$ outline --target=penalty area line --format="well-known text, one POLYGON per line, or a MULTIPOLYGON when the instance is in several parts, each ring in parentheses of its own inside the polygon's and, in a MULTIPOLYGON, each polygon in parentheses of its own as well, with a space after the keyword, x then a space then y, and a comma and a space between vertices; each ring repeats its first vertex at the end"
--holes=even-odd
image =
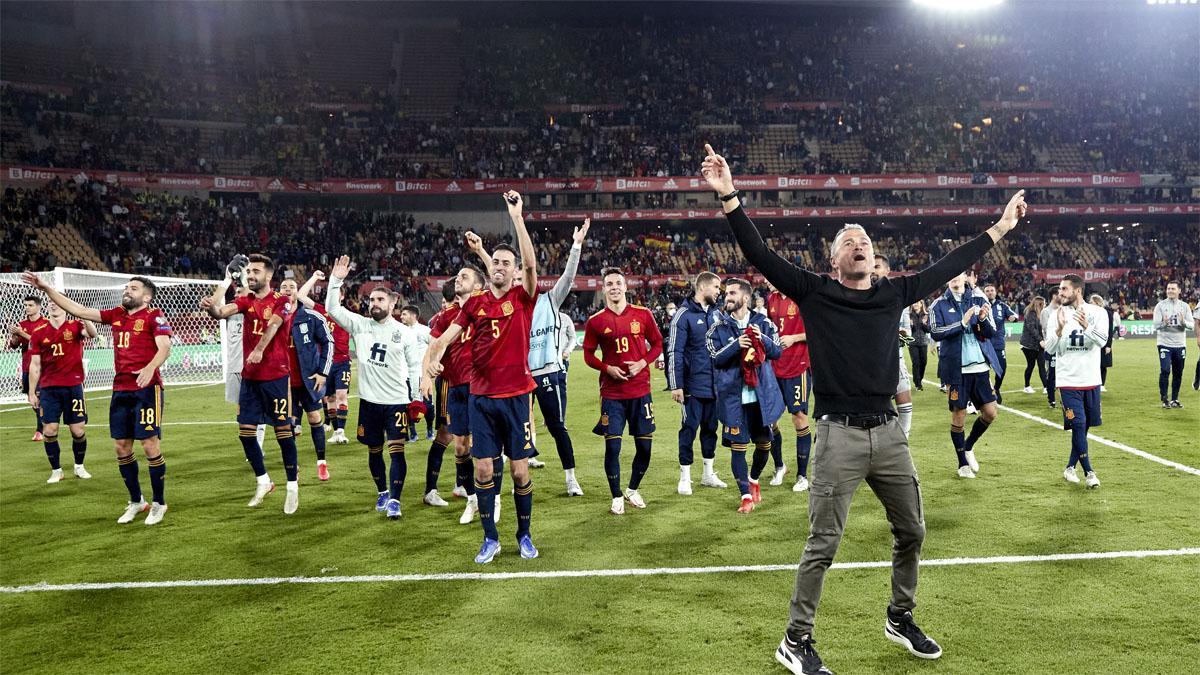
MULTIPOLYGON (((242 578, 52 584, 45 583, 0 587, 0 593, 11 594, 42 592, 96 591, 174 588, 197 588, 307 584, 409 583, 447 581, 497 581, 527 579, 625 577, 795 571, 797 564, 763 565, 566 570, 512 572, 457 572, 426 574, 395 574, 309 577, 305 576, 242 578)), ((1013 556, 966 557, 922 560, 921 566, 930 567, 1127 559, 1200 555, 1199 548, 1072 553, 1013 556)), ((890 568, 892 561, 835 562, 830 569, 843 570, 890 568)))

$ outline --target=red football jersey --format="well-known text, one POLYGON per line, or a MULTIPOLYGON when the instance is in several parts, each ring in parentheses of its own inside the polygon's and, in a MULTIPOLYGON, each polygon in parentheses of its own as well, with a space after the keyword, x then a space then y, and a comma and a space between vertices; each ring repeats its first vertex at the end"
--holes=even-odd
POLYGON ((314 310, 324 317, 333 338, 333 347, 334 351, 332 364, 348 363, 351 359, 349 347, 350 334, 331 317, 324 306, 318 303, 314 305, 314 310))
POLYGON ((83 345, 87 338, 83 324, 77 320, 67 320, 58 329, 48 322, 32 336, 33 350, 41 359, 41 373, 38 383, 38 387, 68 387, 82 384, 84 379, 83 358, 83 345))
POLYGON ((243 365, 242 376, 244 380, 259 381, 268 381, 288 376, 291 371, 288 352, 288 318, 290 314, 290 307, 287 298, 277 292, 268 292, 266 296, 259 298, 253 294, 240 296, 235 299, 239 312, 245 315, 243 334, 243 365), (263 357, 258 364, 249 363, 248 357, 257 346, 260 339, 265 333, 270 321, 275 315, 283 318, 283 323, 263 352, 263 357))
MULTIPOLYGON (((152 361, 158 350, 155 340, 157 336, 172 336, 172 330, 161 309, 147 307, 132 313, 119 306, 101 312, 101 322, 111 326, 115 350, 115 375, 113 389, 119 391, 134 391, 139 389, 136 383, 137 372, 152 361)), ((161 374, 156 370, 152 379, 147 386, 162 385, 161 374)))
POLYGON ((305 386, 300 374, 298 358, 292 334, 292 325, 295 315, 291 314, 284 322, 279 331, 281 333, 286 332, 286 338, 288 359, 290 376, 289 382, 291 387, 298 387, 305 386))
MULTIPOLYGON (((469 325, 460 334, 458 338, 448 346, 441 360, 443 366, 442 379, 451 387, 472 383, 471 350, 469 343, 473 334, 473 327, 469 325)), ((440 311, 431 318, 429 324, 431 337, 436 339, 444 333, 462 311, 457 302, 440 311)))
POLYGON ((469 340, 472 371, 471 394, 493 398, 506 398, 531 392, 535 386, 528 364, 530 347, 529 335, 536 296, 531 296, 522 285, 515 285, 499 299, 491 290, 477 292, 468 299, 453 323, 472 333, 469 340))
POLYGON ((662 354, 663 344, 662 335, 650 310, 644 307, 631 304, 619 315, 607 307, 592 315, 586 323, 583 348, 586 362, 600 371, 600 383, 601 397, 607 399, 624 399, 639 398, 650 394, 650 369, 654 361, 662 354), (626 381, 617 380, 604 371, 604 366, 611 365, 627 370, 626 362, 634 362, 644 359, 648 365, 634 377, 626 381), (597 361, 594 355, 598 346, 602 352, 602 361, 597 361))
MULTIPOLYGON (((768 316, 778 330, 780 336, 806 333, 805 326, 796 303, 778 291, 769 294, 767 301, 768 316)), ((777 378, 782 379, 798 377, 809 370, 810 364, 807 341, 799 342, 784 350, 780 359, 774 362, 773 367, 777 378)))
MULTIPOLYGON (((22 351, 21 371, 28 374, 29 363, 33 354, 33 350, 28 339, 16 337, 17 346, 22 351)), ((31 336, 34 331, 50 324, 45 317, 40 317, 34 321, 22 320, 18 322, 19 327, 27 334, 31 336)))

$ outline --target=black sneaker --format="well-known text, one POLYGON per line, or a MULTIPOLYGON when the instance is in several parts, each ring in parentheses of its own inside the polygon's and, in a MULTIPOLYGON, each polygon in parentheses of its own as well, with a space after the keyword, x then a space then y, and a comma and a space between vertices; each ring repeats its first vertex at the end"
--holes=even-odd
POLYGON ((1056 409, 1058 404, 1054 401, 1050 401, 1048 406, 1052 409, 1056 409))
POLYGON ((1183 406, 1180 401, 1176 400, 1172 400, 1170 403, 1170 407, 1175 409, 1179 409, 1183 408, 1183 406))
POLYGON ((832 671, 825 667, 813 646, 815 642, 807 633, 798 640, 794 640, 787 636, 782 640, 775 654, 776 660, 783 665, 791 672, 797 675, 833 675, 832 671))
POLYGON ((885 636, 890 640, 906 647, 912 655, 925 659, 938 659, 942 653, 940 646, 933 640, 925 635, 914 623, 911 612, 906 611, 898 615, 893 613, 889 609, 885 627, 885 636))
POLYGON ((1162 407, 1165 409, 1169 409, 1172 407, 1170 403, 1166 398, 1162 399, 1162 407))

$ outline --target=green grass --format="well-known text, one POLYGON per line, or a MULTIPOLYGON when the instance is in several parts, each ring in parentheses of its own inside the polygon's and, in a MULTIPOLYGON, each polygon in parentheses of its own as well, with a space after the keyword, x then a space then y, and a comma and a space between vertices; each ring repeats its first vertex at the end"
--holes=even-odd
MULTIPOLYGON (((668 576, 344 584, 0 594, 0 671, 115 672, 155 669, 173 672, 336 671, 478 672, 483 670, 732 672, 780 670, 771 657, 785 623, 793 571, 668 576)), ((0 412, 0 584, 481 571, 471 560, 481 538, 479 524, 457 525, 462 501, 440 510, 420 505, 426 441, 410 447, 403 520, 390 523, 373 511, 374 492, 361 445, 329 446, 333 481, 316 482, 310 439, 301 437, 302 484, 300 513, 285 518, 279 492, 258 509, 245 508, 253 487, 220 386, 167 392, 168 515, 160 527, 114 524, 126 499, 104 426, 92 427, 88 466, 96 478, 45 486, 47 467, 40 446, 29 442, 29 411, 0 412)), ((922 569, 917 619, 946 649, 940 662, 919 662, 882 638, 881 623, 888 596, 888 569, 830 571, 815 633, 829 666, 844 672, 1190 672, 1200 657, 1200 631, 1193 616, 1200 603, 1200 557, 1187 557, 933 567, 922 569)), ((925 559, 1200 547, 1200 478, 1093 442, 1091 455, 1104 485, 1097 492, 1067 485, 1059 476, 1069 450, 1068 434, 1003 412, 976 450, 983 468, 975 482, 956 478, 944 396, 931 386, 917 393, 912 448, 923 483, 928 531, 925 559)), ((762 507, 749 517, 737 515, 735 492, 697 488, 690 499, 675 495, 678 413, 654 372, 659 431, 654 463, 642 487, 650 508, 609 517, 600 438, 589 433, 598 411, 596 376, 578 360, 571 372, 569 420, 586 497, 567 499, 551 438, 541 434, 546 469, 535 472, 534 534, 543 557, 526 562, 515 555, 511 497, 500 524, 505 550, 486 571, 788 564, 798 560, 807 529, 806 496, 766 487, 762 507)), ((1151 341, 1120 341, 1099 435, 1187 465, 1200 466, 1196 431, 1200 398, 1186 386, 1183 411, 1158 408, 1156 355, 1151 341)), ((866 487, 858 492, 838 561, 887 560, 891 537, 879 503, 866 487)), ((1042 396, 1009 393, 1004 403, 1055 421, 1042 396)), ((107 420, 105 398, 88 403, 93 421, 107 420)), ((277 448, 268 440, 268 468, 281 481, 277 448)), ((718 451, 718 469, 729 480, 728 452, 718 451)), ((442 493, 450 492, 452 462, 445 463, 442 493)), ((1018 371, 1003 389, 1020 389, 1018 371)))

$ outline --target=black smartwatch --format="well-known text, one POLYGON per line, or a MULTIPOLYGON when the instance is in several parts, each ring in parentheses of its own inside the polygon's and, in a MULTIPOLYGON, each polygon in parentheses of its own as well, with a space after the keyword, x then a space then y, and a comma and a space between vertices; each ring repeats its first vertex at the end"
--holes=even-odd
POLYGON ((719 198, 721 202, 727 202, 735 198, 740 196, 740 191, 736 189, 731 192, 725 195, 720 195, 719 198))

